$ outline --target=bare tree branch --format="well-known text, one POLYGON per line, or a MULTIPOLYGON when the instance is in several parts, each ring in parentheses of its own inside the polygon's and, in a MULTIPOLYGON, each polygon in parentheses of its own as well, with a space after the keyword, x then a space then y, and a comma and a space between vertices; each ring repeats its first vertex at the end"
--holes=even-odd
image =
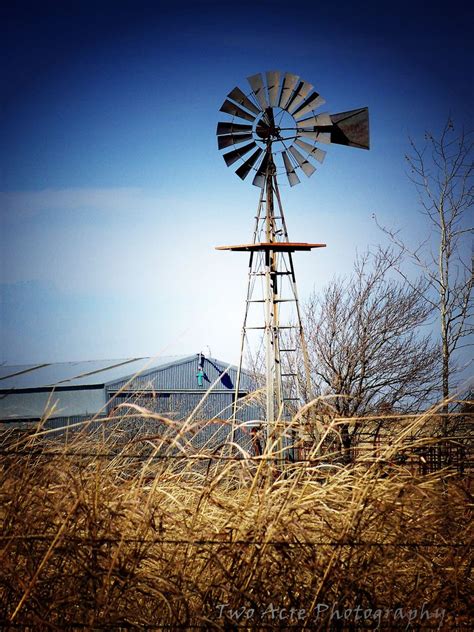
MULTIPOLYGON (((429 335, 421 335, 419 329, 429 321, 433 308, 423 299, 427 283, 422 278, 409 284, 390 277, 390 273, 399 262, 399 256, 392 250, 380 250, 375 253, 366 253, 356 259, 353 275, 348 279, 336 279, 329 284, 321 295, 313 294, 305 307, 303 315, 311 367, 313 394, 333 397, 332 405, 340 417, 352 417, 376 412, 381 406, 401 409, 405 412, 417 411, 423 408, 432 398, 436 388, 436 380, 439 370, 439 347, 433 344, 429 335)), ((341 434, 346 447, 351 443, 353 436, 359 432, 360 424, 342 427, 341 434)))
MULTIPOLYGON (((430 306, 436 306, 440 325, 440 339, 442 354, 440 377, 440 389, 443 399, 448 399, 456 370, 455 353, 465 345, 460 343, 474 332, 471 321, 473 309, 472 299, 473 277, 472 264, 463 253, 463 239, 474 232, 472 226, 467 226, 474 199, 474 164, 472 159, 474 148, 474 133, 462 130, 455 132, 453 121, 449 118, 438 139, 427 131, 422 149, 410 138, 410 153, 406 155, 409 171, 408 176, 415 186, 420 204, 420 212, 427 217, 430 235, 434 233, 437 243, 437 253, 434 262, 425 248, 426 240, 414 248, 410 248, 399 232, 381 225, 375 217, 376 224, 388 237, 399 253, 418 266, 426 280, 426 289, 419 293, 430 306)), ((395 267, 404 280, 414 290, 414 285, 399 265, 395 267)))

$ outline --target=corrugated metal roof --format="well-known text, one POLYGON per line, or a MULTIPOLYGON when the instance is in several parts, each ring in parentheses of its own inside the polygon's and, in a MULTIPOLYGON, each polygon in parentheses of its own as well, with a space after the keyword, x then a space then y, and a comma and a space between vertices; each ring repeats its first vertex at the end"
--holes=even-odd
POLYGON ((195 356, 163 356, 154 358, 150 357, 110 360, 72 362, 32 365, 0 366, 0 390, 21 389, 31 389, 49 387, 88 386, 105 384, 132 377, 136 374, 142 372, 146 373, 168 365, 181 362, 195 356))

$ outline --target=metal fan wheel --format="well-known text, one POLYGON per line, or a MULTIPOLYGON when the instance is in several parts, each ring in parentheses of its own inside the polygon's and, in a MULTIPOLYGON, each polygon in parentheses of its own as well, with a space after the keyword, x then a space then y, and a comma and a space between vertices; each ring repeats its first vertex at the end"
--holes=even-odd
POLYGON ((316 111, 325 101, 313 88, 311 84, 288 72, 268 71, 264 75, 259 73, 248 78, 250 91, 246 93, 237 86, 229 94, 219 110, 232 118, 227 122, 219 122, 217 126, 218 149, 224 150, 223 157, 228 167, 238 162, 236 173, 243 180, 254 171, 253 185, 263 187, 270 160, 276 176, 285 172, 291 187, 301 182, 296 171, 301 170, 308 178, 316 169, 312 161, 323 163, 326 152, 319 148, 318 144, 338 143, 368 149, 369 144, 368 129, 368 110, 365 108, 335 115, 324 112, 317 115, 316 111))

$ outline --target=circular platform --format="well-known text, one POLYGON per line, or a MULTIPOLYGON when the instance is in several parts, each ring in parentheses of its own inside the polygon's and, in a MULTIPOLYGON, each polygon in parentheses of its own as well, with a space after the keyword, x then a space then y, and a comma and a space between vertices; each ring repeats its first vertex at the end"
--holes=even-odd
POLYGON ((285 252, 308 251, 315 248, 321 248, 326 247, 326 244, 318 243, 290 242, 259 242, 257 243, 237 245, 221 246, 216 247, 217 250, 245 251, 249 252, 256 251, 274 251, 285 252))

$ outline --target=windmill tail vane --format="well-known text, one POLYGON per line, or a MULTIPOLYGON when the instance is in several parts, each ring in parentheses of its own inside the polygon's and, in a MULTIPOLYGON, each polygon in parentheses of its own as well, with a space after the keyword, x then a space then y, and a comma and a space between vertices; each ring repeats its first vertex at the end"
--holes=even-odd
MULTIPOLYGON (((217 123, 217 144, 228 167, 238 163, 236 174, 243 180, 253 173, 252 184, 261 188, 252 242, 233 246, 219 246, 219 250, 249 252, 249 274, 233 413, 233 436, 237 421, 239 383, 245 349, 252 331, 263 333, 265 347, 266 419, 267 446, 272 446, 280 461, 297 458, 297 445, 305 431, 297 437, 289 421, 303 401, 301 390, 305 391, 306 399, 311 398, 311 386, 309 360, 302 323, 292 254, 326 246, 322 243, 290 242, 279 187, 283 176, 292 188, 300 182, 300 174, 310 177, 324 160, 326 153, 319 145, 337 144, 369 150, 369 129, 368 108, 361 108, 335 114, 315 111, 326 102, 307 82, 288 72, 268 71, 263 75, 259 73, 248 78, 250 89, 247 93, 236 86, 227 96, 220 109, 231 120, 217 123), (256 306, 264 306, 263 319, 254 324, 252 310, 256 306), (260 276, 264 281, 260 296, 255 299, 256 281, 260 276), (301 357, 304 365, 304 379, 300 380, 301 357), (290 315, 284 308, 291 305, 294 309, 290 315)), ((317 437, 317 421, 307 416, 306 423, 314 426, 312 434, 317 437)))

